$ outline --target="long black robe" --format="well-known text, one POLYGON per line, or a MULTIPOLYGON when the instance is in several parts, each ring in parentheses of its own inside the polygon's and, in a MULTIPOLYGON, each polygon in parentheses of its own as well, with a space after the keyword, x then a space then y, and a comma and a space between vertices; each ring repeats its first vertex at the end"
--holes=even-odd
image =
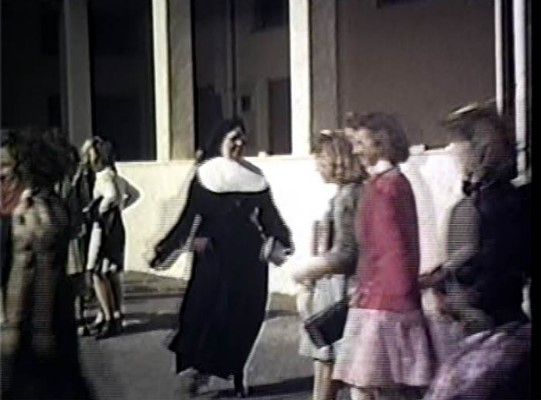
POLYGON ((264 319, 268 290, 268 264, 259 260, 262 239, 250 217, 256 207, 260 209, 260 221, 268 235, 275 237, 290 247, 290 234, 273 202, 269 188, 260 191, 234 192, 214 192, 204 187, 196 176, 191 183, 188 203, 178 222, 158 246, 158 257, 162 259, 187 241, 195 215, 203 217, 196 236, 210 238, 210 244, 203 253, 194 255, 192 274, 180 309, 178 329, 168 348, 177 356, 177 373, 191 367, 201 372, 225 378, 242 371, 256 339, 264 319))

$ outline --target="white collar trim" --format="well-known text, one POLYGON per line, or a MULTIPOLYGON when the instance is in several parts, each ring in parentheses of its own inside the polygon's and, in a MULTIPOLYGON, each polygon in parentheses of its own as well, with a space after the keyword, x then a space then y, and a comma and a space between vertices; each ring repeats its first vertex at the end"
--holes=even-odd
POLYGON ((390 161, 383 159, 379 159, 377 163, 373 165, 366 168, 368 173, 371 175, 369 176, 374 176, 379 175, 395 167, 390 161))
POLYGON ((222 157, 215 157, 205 162, 198 168, 197 175, 202 186, 211 191, 217 193, 240 192, 259 192, 268 188, 268 184, 260 169, 244 160, 240 163, 234 160, 222 157))

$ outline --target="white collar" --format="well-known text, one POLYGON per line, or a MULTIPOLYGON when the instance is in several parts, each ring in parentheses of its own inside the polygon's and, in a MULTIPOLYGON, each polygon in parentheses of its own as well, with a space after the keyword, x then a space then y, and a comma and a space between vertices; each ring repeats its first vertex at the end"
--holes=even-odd
POLYGON ((234 160, 223 157, 215 157, 203 163, 197 170, 197 175, 202 186, 211 191, 217 193, 240 192, 260 192, 268 188, 268 184, 262 173, 257 167, 245 160, 238 162, 234 160))
POLYGON ((379 175, 392 169, 396 167, 389 160, 381 159, 379 160, 378 160, 376 164, 367 167, 366 169, 370 176, 374 176, 379 175))

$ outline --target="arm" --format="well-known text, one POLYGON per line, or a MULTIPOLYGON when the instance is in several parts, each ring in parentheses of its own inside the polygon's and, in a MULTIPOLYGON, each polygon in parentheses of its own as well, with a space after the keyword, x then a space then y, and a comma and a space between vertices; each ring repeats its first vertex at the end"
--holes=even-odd
POLYGON ((298 266, 293 276, 297 282, 301 282, 305 280, 316 280, 330 274, 341 274, 351 272, 356 264, 358 252, 354 229, 354 218, 356 214, 358 193, 356 186, 353 190, 348 190, 336 196, 331 203, 330 211, 327 215, 325 220, 329 225, 328 230, 332 231, 332 244, 330 250, 320 255, 310 258, 304 263, 298 266))
POLYGON ((190 234, 190 230, 192 226, 193 221, 198 210, 197 204, 198 202, 198 193, 199 189, 195 177, 191 182, 185 207, 181 212, 177 221, 164 237, 155 245, 155 257, 151 262, 151 266, 155 266, 163 261, 176 249, 180 248, 187 239, 190 234))
POLYGON ((121 195, 122 197, 121 201, 122 209, 126 209, 135 203, 139 199, 140 195, 139 191, 128 181, 124 178, 120 176, 117 177, 121 183, 122 191, 121 195))
POLYGON ((293 273, 293 279, 298 283, 302 283, 306 281, 315 281, 329 274, 338 274, 343 273, 343 268, 339 265, 330 263, 328 258, 324 256, 315 256, 299 262, 295 267, 295 271, 293 273))
POLYGON ((293 245, 290 232, 274 203, 270 191, 264 193, 262 199, 260 219, 266 234, 275 237, 283 244, 287 247, 292 248, 293 245))
POLYGON ((461 201, 453 210, 449 222, 449 242, 449 247, 454 247, 454 250, 449 253, 447 259, 430 273, 422 274, 419 279, 422 289, 426 288, 436 286, 442 283, 455 273, 461 270, 470 268, 473 264, 476 256, 479 250, 479 216, 478 212, 474 206, 466 201, 461 201))

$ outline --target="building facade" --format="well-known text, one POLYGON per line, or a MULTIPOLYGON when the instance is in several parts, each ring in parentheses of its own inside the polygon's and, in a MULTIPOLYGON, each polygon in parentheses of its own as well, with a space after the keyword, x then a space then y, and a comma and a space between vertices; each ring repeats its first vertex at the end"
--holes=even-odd
MULTIPOLYGON (((398 115, 405 124, 415 150, 403 169, 415 186, 421 225, 422 269, 428 269, 441 258, 446 212, 458 198, 459 175, 453 145, 439 121, 449 110, 475 100, 495 98, 500 109, 514 116, 521 180, 529 180, 531 123, 530 2, 526 0, 67 0, 3 0, 2 9, 2 126, 45 125, 63 126, 77 146, 94 133, 113 141, 120 159, 119 170, 142 194, 140 201, 126 211, 128 269, 150 272, 145 259, 152 245, 174 221, 184 199, 183 183, 195 153, 219 119, 239 114, 247 123, 249 157, 267 173, 277 205, 292 229, 298 252, 309 252, 312 221, 320 217, 334 188, 322 183, 315 170, 311 154, 311 134, 323 128, 342 127, 345 111, 386 111, 398 115)), ((271 290, 291 293, 294 289, 288 271, 276 269, 271 272, 271 290)), ((164 274, 182 275, 181 262, 164 274)))

